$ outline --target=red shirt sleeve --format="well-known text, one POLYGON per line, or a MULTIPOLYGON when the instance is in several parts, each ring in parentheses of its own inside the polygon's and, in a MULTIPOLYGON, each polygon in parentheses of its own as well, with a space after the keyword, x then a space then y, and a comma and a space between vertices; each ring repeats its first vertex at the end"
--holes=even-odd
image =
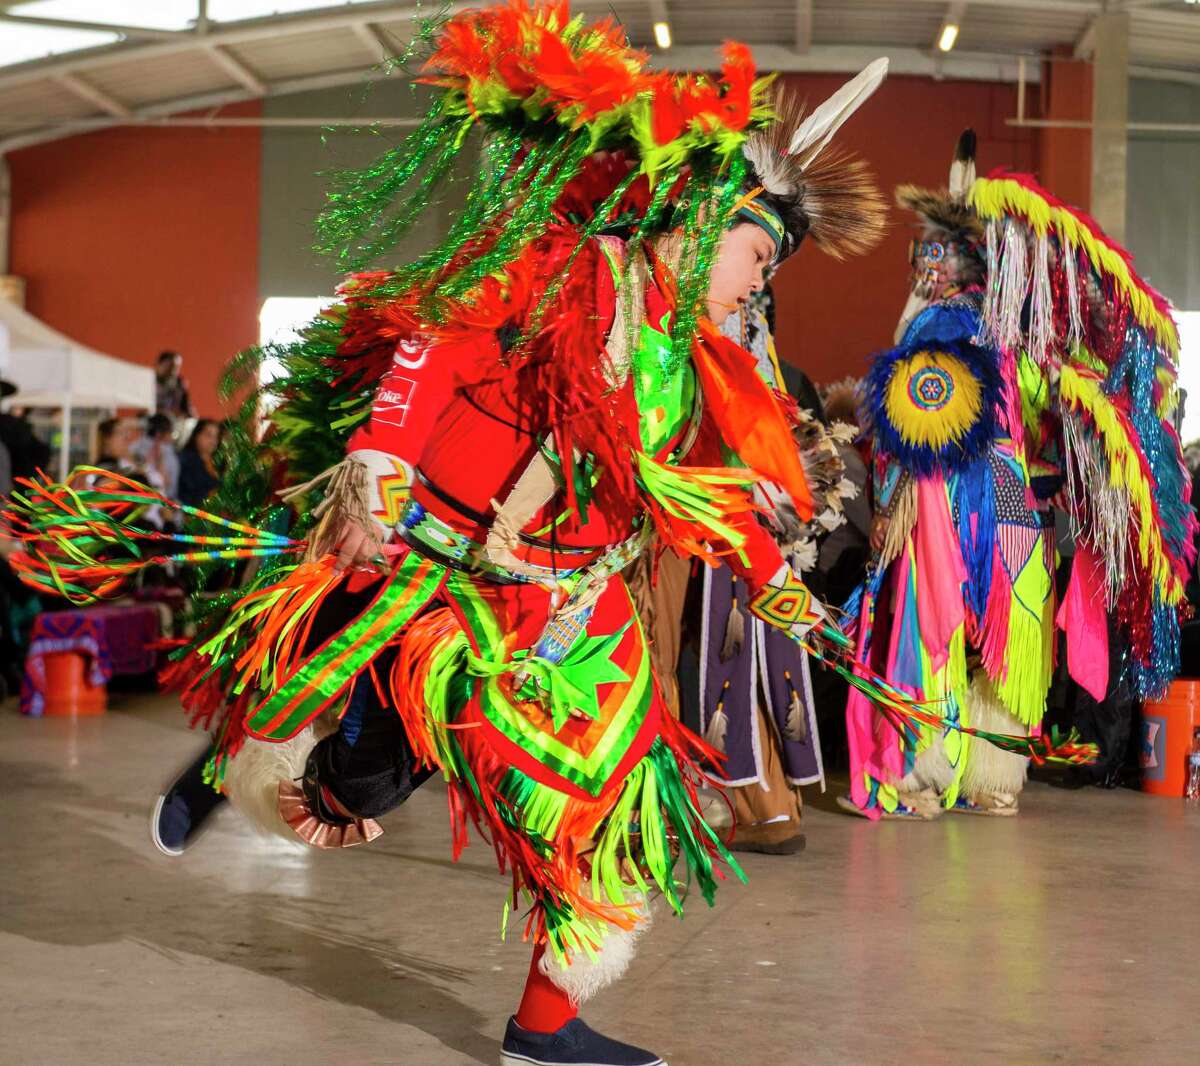
POLYGON ((449 404, 456 390, 472 377, 475 366, 499 356, 499 346, 494 334, 489 333, 450 343, 436 343, 423 340, 405 341, 398 345, 391 366, 378 385, 369 423, 352 434, 347 451, 375 450, 386 453, 413 467, 419 458, 436 419, 449 404))

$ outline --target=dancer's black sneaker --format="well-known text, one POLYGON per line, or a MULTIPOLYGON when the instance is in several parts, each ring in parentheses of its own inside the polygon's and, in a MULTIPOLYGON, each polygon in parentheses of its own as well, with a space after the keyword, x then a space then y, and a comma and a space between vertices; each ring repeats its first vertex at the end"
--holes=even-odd
POLYGON ((501 1066, 626 1066, 667 1066, 663 1059, 652 1053, 608 1038, 591 1030, 581 1019, 575 1018, 553 1033, 538 1033, 523 1029, 514 1018, 510 1018, 502 1047, 501 1066))
POLYGON ((151 836, 156 847, 165 854, 178 857, 196 840, 213 812, 225 801, 225 797, 203 780, 204 769, 213 749, 207 745, 202 751, 158 798, 153 811, 151 823, 151 836))

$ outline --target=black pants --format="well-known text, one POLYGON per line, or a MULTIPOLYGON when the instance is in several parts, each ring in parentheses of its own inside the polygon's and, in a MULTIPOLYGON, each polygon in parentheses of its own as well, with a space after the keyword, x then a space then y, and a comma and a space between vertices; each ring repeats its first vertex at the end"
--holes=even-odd
MULTIPOLYGON (((414 770, 415 760, 401 717, 393 706, 383 701, 369 672, 364 672, 356 682, 338 731, 320 741, 312 753, 318 779, 342 806, 361 817, 377 817, 401 805, 433 772, 428 769, 414 770)), ((361 613, 379 590, 376 584, 355 593, 340 588, 326 597, 318 611, 305 652, 313 652, 361 613)), ((383 691, 399 649, 392 647, 385 650, 372 664, 383 691)))

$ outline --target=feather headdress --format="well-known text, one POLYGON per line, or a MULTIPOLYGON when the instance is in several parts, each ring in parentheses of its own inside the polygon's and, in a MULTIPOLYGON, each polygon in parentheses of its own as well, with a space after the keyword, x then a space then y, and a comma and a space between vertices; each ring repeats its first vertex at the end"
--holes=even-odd
POLYGON ((810 234, 820 248, 836 258, 863 253, 874 247, 883 235, 887 206, 865 164, 842 153, 831 154, 825 151, 837 130, 877 88, 887 73, 888 60, 878 59, 810 114, 799 99, 785 90, 777 90, 771 105, 776 118, 769 126, 751 132, 742 149, 748 165, 747 188, 761 190, 755 198, 775 213, 784 225, 780 259, 794 253, 805 236, 810 234))
POLYGON ((930 189, 908 184, 897 187, 895 195, 898 204, 918 215, 928 226, 954 234, 960 234, 966 239, 977 242, 983 238, 983 227, 968 200, 969 191, 975 180, 976 135, 972 129, 967 129, 959 136, 951 166, 948 186, 940 189, 930 189))

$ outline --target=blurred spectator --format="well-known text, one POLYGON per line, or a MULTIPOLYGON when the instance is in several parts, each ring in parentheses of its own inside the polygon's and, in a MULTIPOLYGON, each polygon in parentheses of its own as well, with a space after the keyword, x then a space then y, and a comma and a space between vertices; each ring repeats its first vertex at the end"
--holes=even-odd
POLYGON ((848 377, 825 387, 823 391, 823 400, 826 416, 829 422, 841 421, 861 429, 861 420, 859 410, 859 378, 848 377))
MULTIPOLYGON (((8 452, 11 478, 35 477, 38 470, 48 468, 51 456, 51 448, 38 438, 26 418, 8 412, 0 413, 0 442, 8 452)), ((0 380, 0 399, 10 397, 17 392, 17 387, 8 381, 0 380)))
POLYGON ((180 462, 178 496, 179 502, 192 506, 200 507, 219 482, 219 475, 215 462, 215 455, 220 443, 221 433, 219 423, 210 419, 199 419, 179 457, 180 462))
POLYGON ((185 381, 181 375, 182 363, 182 356, 174 351, 167 350, 160 353, 156 366, 156 413, 163 415, 172 420, 172 424, 180 420, 194 417, 191 400, 185 381))
POLYGON ((135 455, 149 476, 151 484, 166 496, 174 498, 178 491, 180 472, 180 461, 173 442, 173 428, 171 420, 165 415, 156 413, 148 418, 146 424, 146 434, 138 443, 135 455))
POLYGON ((780 368, 787 390, 801 408, 807 410, 820 422, 828 424, 827 414, 824 410, 818 390, 807 373, 798 367, 780 360, 780 368))
POLYGON ((145 472, 138 461, 137 454, 143 434, 137 419, 122 417, 114 417, 101 422, 98 427, 98 455, 91 465, 145 481, 145 472))

